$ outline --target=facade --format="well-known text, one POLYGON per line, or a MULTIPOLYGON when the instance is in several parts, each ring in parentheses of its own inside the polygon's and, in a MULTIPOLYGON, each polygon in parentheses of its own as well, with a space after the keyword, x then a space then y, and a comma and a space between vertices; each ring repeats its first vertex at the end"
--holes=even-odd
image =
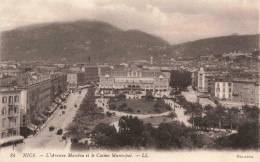
POLYGON ((223 99, 228 101, 232 101, 233 95, 233 84, 232 82, 224 81, 218 81, 216 82, 215 83, 215 97, 216 97, 221 100, 223 100, 223 99))
POLYGON ((5 87, 6 88, 1 87, 0 92, 0 100, 1 98, 0 105, 0 111, 1 109, 0 116, 0 146, 3 142, 1 141, 7 141, 8 143, 8 139, 13 139, 17 137, 20 137, 20 111, 21 107, 20 100, 20 93, 21 91, 15 88, 5 87))
POLYGON ((97 82, 99 79, 99 68, 96 66, 85 66, 84 68, 83 66, 83 71, 85 74, 85 81, 88 82, 97 82))
POLYGON ((205 69, 201 67, 199 71, 198 72, 198 83, 197 81, 198 87, 198 91, 202 93, 212 93, 210 92, 215 90, 211 88, 213 83, 214 85, 213 78, 221 74, 221 72, 216 70, 205 69))
POLYGON ((249 80, 227 79, 221 80, 216 80, 214 85, 215 85, 214 97, 222 104, 226 106, 227 107, 241 107, 246 104, 253 106, 256 106, 260 108, 259 103, 259 85, 258 81, 254 80, 249 80))
POLYGON ((71 72, 67 74, 67 79, 68 89, 77 89, 78 87, 79 86, 84 84, 85 80, 85 73, 81 72, 71 72))
POLYGON ((21 91, 21 127, 31 127, 31 124, 38 125, 44 122, 47 118, 43 113, 51 103, 52 83, 49 75, 36 78, 31 78, 30 75, 24 75, 23 77, 19 78, 18 87, 21 91))
POLYGON ((0 72, 0 78, 2 78, 12 76, 18 76, 22 73, 21 70, 17 69, 7 69, 9 70, 5 69, 1 69, 0 72))
POLYGON ((51 100, 54 100, 56 96, 60 95, 62 92, 66 91, 67 87, 67 75, 63 73, 54 73, 50 75, 51 83, 51 88, 52 86, 51 91, 51 100))
POLYGON ((259 107, 259 84, 257 81, 243 80, 234 80, 233 83, 234 86, 233 91, 233 101, 236 102, 241 102, 245 104, 251 105, 255 105, 259 107))
POLYGON ((100 90, 104 90, 104 93, 109 93, 114 90, 125 92, 125 91, 129 92, 138 91, 154 91, 152 92, 159 91, 165 91, 169 89, 169 80, 170 78, 168 73, 167 72, 163 73, 157 70, 145 70, 135 67, 133 68, 120 69, 118 70, 116 69, 102 76, 100 76, 99 88, 100 90))

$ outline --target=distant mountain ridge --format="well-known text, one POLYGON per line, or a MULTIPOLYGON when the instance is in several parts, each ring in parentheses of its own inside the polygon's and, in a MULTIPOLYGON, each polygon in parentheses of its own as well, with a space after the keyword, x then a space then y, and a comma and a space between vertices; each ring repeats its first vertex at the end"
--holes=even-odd
POLYGON ((90 56, 92 61, 97 62, 123 62, 129 60, 148 59, 152 56, 156 56, 166 52, 160 50, 166 46, 170 46, 167 42, 154 36, 148 34, 137 30, 132 30, 124 31, 107 23, 96 21, 85 21, 62 22, 43 24, 19 28, 1 33, 2 44, 2 52, 5 60, 19 60, 17 61, 37 59, 48 60, 58 60, 65 59, 76 62, 79 61, 87 61, 88 56, 90 56))
POLYGON ((77 20, 79 21, 65 22, 58 22, 38 24, 20 27, 12 30, 1 32, 1 54, 4 60, 14 60, 18 61, 31 60, 43 60, 54 61, 67 60, 73 62, 87 62, 90 55, 92 62, 110 62, 114 63, 125 62, 132 60, 149 60, 152 55, 155 61, 162 55, 170 57, 180 56, 187 57, 197 57, 203 55, 216 55, 236 51, 251 52, 259 48, 259 34, 255 35, 234 35, 219 37, 203 39, 175 45, 171 45, 166 41, 159 37, 137 30, 129 30, 125 31, 104 22, 89 20, 77 20))
POLYGON ((246 52, 250 52, 250 53, 256 50, 259 50, 259 34, 251 35, 243 35, 233 34, 229 36, 227 36, 215 37, 198 40, 171 46, 170 49, 174 54, 178 54, 179 53, 184 57, 196 57, 206 55, 220 55, 224 53, 228 53, 236 51, 246 52))

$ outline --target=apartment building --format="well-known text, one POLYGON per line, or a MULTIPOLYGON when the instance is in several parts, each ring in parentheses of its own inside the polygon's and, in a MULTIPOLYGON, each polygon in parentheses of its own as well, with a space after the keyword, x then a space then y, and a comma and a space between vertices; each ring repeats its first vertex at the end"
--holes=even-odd
POLYGON ((85 73, 83 72, 69 72, 67 75, 67 79, 68 89, 77 89, 79 86, 84 84, 85 82, 85 73))
POLYGON ((215 84, 215 97, 220 98, 218 99, 223 100, 232 101, 233 95, 233 84, 232 82, 224 81, 216 81, 215 84))
POLYGON ((5 144, 9 142, 16 142, 23 139, 24 138, 20 136, 20 115, 21 105, 20 103, 21 91, 16 88, 12 87, 0 87, 0 100, 1 98, 0 105, 0 145, 5 144))
POLYGON ((198 87, 198 91, 202 93, 212 93, 210 92, 215 90, 213 89, 212 88, 212 84, 214 84, 213 79, 215 77, 221 75, 221 71, 217 69, 205 69, 202 67, 201 67, 198 72, 198 83, 197 81, 198 87))
POLYGON ((233 84, 233 101, 236 102, 242 102, 245 104, 251 105, 255 105, 259 107, 259 82, 255 80, 238 79, 234 79, 233 84))

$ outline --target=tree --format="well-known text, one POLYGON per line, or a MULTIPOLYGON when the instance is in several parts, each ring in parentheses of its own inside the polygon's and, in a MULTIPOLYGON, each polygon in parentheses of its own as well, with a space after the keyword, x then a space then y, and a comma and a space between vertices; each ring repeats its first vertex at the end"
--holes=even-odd
POLYGON ((224 121, 226 112, 226 108, 221 105, 218 105, 215 110, 214 112, 216 116, 218 122, 219 128, 219 132, 221 130, 223 121, 224 121))
POLYGON ((174 112, 170 112, 168 115, 168 117, 172 119, 173 122, 173 119, 177 117, 176 113, 174 112))
POLYGON ((124 101, 121 105, 122 108, 123 106, 123 109, 127 107, 127 103, 125 102, 124 101))
POLYGON ((258 108, 255 106, 244 105, 242 108, 242 110, 244 114, 245 120, 249 121, 253 121, 258 122, 259 116, 259 108, 258 108))
POLYGON ((114 110, 116 109, 116 104, 114 103, 110 103, 109 105, 109 109, 114 110))
POLYGON ((215 141, 216 145, 216 147, 224 148, 243 149, 258 149, 259 147, 259 124, 253 121, 247 121, 243 123, 242 124, 238 129, 238 133, 232 134, 229 136, 217 138, 215 141))
POLYGON ((232 145, 233 148, 250 149, 255 149, 259 148, 259 127, 258 123, 254 122, 244 122, 238 129, 238 133, 236 134, 232 134, 230 137, 230 138, 232 145))
POLYGON ((122 101, 126 99, 126 95, 121 93, 118 95, 117 94, 115 98, 119 100, 120 101, 122 101))
POLYGON ((82 130, 80 129, 79 125, 74 123, 71 123, 65 128, 66 132, 64 135, 64 136, 69 138, 72 139, 78 140, 84 136, 84 134, 82 130))
POLYGON ((103 147, 111 147, 113 148, 117 146, 117 132, 114 126, 109 126, 111 125, 103 123, 99 123, 94 129, 92 132, 93 137, 92 138, 93 140, 98 146, 103 147))
POLYGON ((205 116, 203 116, 203 122, 205 125, 209 125, 208 126, 213 128, 213 132, 214 130, 214 129, 216 125, 216 124, 218 121, 217 116, 215 114, 215 110, 213 109, 206 111, 205 116))
POLYGON ((120 129, 119 130, 119 134, 120 144, 123 145, 127 145, 137 147, 141 144, 143 143, 143 136, 144 126, 143 121, 137 118, 130 115, 131 116, 125 116, 121 117, 118 124, 120 129))
POLYGON ((192 127, 194 127, 194 118, 196 117, 200 117, 202 114, 202 106, 198 103, 194 103, 188 102, 186 109, 185 114, 189 114, 191 115, 192 123, 192 127))
POLYGON ((232 132, 233 127, 232 129, 233 124, 237 124, 238 122, 240 110, 238 108, 232 107, 232 108, 227 110, 229 111, 226 113, 226 119, 230 125, 230 131, 232 132))
POLYGON ((209 111, 213 109, 214 108, 210 105, 206 105, 204 108, 204 111, 209 111))
POLYGON ((177 87, 178 90, 178 86, 179 87, 183 89, 188 87, 191 83, 191 73, 187 71, 183 71, 173 70, 171 71, 170 82, 170 86, 173 87, 177 87))
POLYGON ((146 91, 145 99, 148 101, 153 101, 154 100, 154 96, 152 95, 152 91, 146 91))
POLYGON ((168 103, 167 105, 163 99, 159 99, 155 101, 157 102, 152 106, 154 107, 154 111, 157 113, 160 113, 166 111, 170 111, 172 109, 170 105, 169 107, 168 103))

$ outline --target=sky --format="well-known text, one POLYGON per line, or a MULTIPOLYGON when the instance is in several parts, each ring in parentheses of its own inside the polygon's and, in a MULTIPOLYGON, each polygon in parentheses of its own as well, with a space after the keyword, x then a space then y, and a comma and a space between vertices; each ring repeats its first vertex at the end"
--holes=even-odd
POLYGON ((57 21, 70 21, 80 19, 92 19, 104 21, 124 30, 135 29, 159 36, 167 41, 171 44, 175 44, 211 37, 235 34, 254 34, 259 33, 259 0, 0 0, 0 31, 9 30, 19 26, 37 23, 57 21))

